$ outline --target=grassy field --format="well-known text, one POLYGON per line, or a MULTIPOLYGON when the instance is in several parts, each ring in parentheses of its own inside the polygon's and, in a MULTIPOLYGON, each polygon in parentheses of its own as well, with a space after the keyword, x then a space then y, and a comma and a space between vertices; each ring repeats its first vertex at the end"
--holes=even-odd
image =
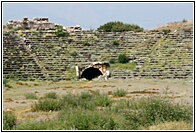
POLYGON ((46 81, 8 81, 4 82, 3 95, 3 129, 8 130, 193 130, 193 83, 187 80, 171 80, 167 79, 161 80, 150 79, 132 80, 111 80, 105 81, 96 80, 90 81, 62 81, 58 82, 46 81))

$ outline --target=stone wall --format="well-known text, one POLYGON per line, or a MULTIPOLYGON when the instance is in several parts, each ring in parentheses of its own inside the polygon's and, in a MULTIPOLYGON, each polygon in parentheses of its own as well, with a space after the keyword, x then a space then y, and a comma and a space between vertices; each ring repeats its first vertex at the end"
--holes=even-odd
POLYGON ((193 69, 193 38, 192 31, 179 31, 175 33, 165 34, 157 32, 145 32, 141 33, 127 32, 112 32, 90 31, 71 32, 68 37, 58 37, 52 32, 48 32, 44 31, 38 34, 39 32, 19 31, 14 33, 7 32, 9 33, 4 34, 3 47, 4 52, 3 55, 3 75, 8 78, 12 76, 19 79, 21 78, 25 78, 25 73, 29 78, 55 80, 67 80, 75 77, 75 66, 76 64, 82 67, 89 65, 91 62, 108 61, 112 58, 117 59, 119 54, 125 52, 130 59, 130 62, 136 62, 136 67, 132 70, 124 70, 110 69, 112 78, 188 78, 192 79, 193 69), (31 50, 21 42, 22 35, 26 36, 28 45, 31 45, 31 50), (119 47, 113 45, 113 40, 121 40, 119 47), (84 42, 88 42, 91 46, 84 46, 84 42))

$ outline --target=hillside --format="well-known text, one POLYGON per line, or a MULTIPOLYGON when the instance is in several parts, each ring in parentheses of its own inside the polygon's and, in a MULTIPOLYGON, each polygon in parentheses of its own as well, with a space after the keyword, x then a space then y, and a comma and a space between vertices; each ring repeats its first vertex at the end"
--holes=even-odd
POLYGON ((176 30, 183 30, 187 31, 188 30, 192 30, 193 26, 193 21, 191 20, 184 20, 180 22, 171 22, 161 26, 158 27, 154 30, 162 31, 164 29, 170 29, 171 31, 172 32, 176 30))

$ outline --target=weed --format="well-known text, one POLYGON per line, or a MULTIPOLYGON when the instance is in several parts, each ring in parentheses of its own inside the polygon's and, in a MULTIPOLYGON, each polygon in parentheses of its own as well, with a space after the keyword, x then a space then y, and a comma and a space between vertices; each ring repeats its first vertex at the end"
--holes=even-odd
POLYGON ((52 110, 56 111, 59 110, 58 116, 53 119, 38 122, 26 121, 18 125, 16 125, 16 129, 20 129, 33 130, 37 129, 42 130, 89 130, 135 130, 148 129, 152 126, 161 123, 169 122, 182 121, 190 125, 192 124, 193 116, 192 107, 177 105, 172 104, 165 100, 161 99, 147 98, 131 100, 119 100, 112 104, 114 102, 108 96, 104 94, 100 94, 98 90, 92 93, 87 92, 83 92, 77 96, 69 94, 62 96, 61 98, 57 97, 57 99, 45 98, 47 99, 40 100, 31 107, 36 111, 40 110, 47 111, 52 110), (97 105, 105 108, 102 110, 96 110, 97 105))
POLYGON ((173 105, 168 102, 158 99, 143 99, 143 101, 136 102, 132 103, 132 105, 128 106, 133 110, 128 112, 126 112, 125 115, 124 115, 127 121, 126 125, 127 124, 131 125, 130 128, 131 129, 138 129, 142 127, 147 127, 153 125, 154 123, 158 123, 166 121, 180 121, 180 120, 192 122, 192 113, 190 108, 186 108, 182 106, 173 105))
POLYGON ((114 120, 111 115, 107 115, 103 113, 105 112, 93 111, 86 110, 85 112, 82 108, 73 108, 75 109, 64 110, 62 114, 60 114, 66 117, 62 118, 64 117, 61 117, 61 120, 66 120, 66 128, 69 130, 73 129, 76 130, 112 130, 116 129, 117 124, 114 120))
POLYGON ((86 41, 82 43, 84 44, 82 45, 86 46, 90 46, 90 43, 86 41))
POLYGON ((114 58, 110 58, 109 63, 112 64, 116 63, 116 59, 114 58))
POLYGON ((57 96, 56 92, 48 92, 50 93, 46 93, 44 97, 44 98, 57 99, 58 96, 57 96))
POLYGON ((10 81, 11 80, 7 79, 3 78, 3 85, 8 88, 12 88, 12 86, 8 84, 10 81))
POLYGON ((3 130, 12 130, 15 125, 16 127, 16 117, 14 113, 12 112, 4 112, 3 115, 3 130))
POLYGON ((60 110, 63 106, 63 104, 60 100, 52 99, 47 98, 47 99, 37 101, 39 102, 34 104, 30 107, 34 110, 37 111, 41 110, 44 111, 51 111, 49 110, 54 111, 60 110))
POLYGON ((119 46, 119 41, 115 40, 114 42, 113 40, 113 45, 115 46, 119 46))
POLYGON ((127 54, 123 53, 119 55, 118 58, 118 62, 124 64, 124 63, 128 63, 129 59, 126 55, 127 54))
POLYGON ((36 94, 32 93, 27 93, 26 95, 25 93, 25 98, 28 99, 37 99, 37 98, 36 94))
POLYGON ((114 96, 123 97, 128 93, 126 90, 120 89, 121 90, 117 89, 113 94, 114 96))

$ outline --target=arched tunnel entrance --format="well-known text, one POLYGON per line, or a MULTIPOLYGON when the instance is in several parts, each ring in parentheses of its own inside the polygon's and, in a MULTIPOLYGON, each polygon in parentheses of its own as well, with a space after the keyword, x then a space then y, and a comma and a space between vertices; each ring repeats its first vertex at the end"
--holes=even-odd
POLYGON ((103 75, 101 71, 97 68, 91 67, 87 68, 82 72, 81 78, 86 78, 88 80, 92 80, 92 79, 97 77, 101 75, 103 75))
POLYGON ((106 69, 109 65, 109 63, 99 62, 93 62, 92 64, 82 70, 80 74, 80 71, 78 66, 76 66, 76 74, 78 78, 86 78, 88 80, 92 80, 92 79, 97 77, 101 75, 107 76, 109 72, 109 71, 106 70, 106 69))

